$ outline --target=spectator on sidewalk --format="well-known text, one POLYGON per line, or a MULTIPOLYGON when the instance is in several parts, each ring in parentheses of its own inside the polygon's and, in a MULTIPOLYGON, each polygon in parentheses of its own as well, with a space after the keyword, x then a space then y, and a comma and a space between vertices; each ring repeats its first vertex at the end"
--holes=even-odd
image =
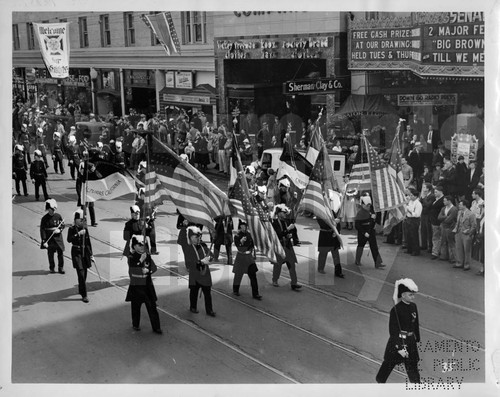
POLYGON ((453 231, 456 225, 458 210, 453 203, 453 199, 451 195, 446 195, 443 200, 444 205, 438 216, 441 226, 441 245, 440 260, 446 261, 447 260, 454 265, 455 262, 455 234, 453 231))
POLYGON ((461 268, 465 271, 470 270, 472 247, 472 241, 476 231, 476 217, 469 209, 470 203, 465 199, 461 199, 458 204, 458 212, 456 225, 454 229, 455 234, 456 252, 456 262, 453 268, 461 268))

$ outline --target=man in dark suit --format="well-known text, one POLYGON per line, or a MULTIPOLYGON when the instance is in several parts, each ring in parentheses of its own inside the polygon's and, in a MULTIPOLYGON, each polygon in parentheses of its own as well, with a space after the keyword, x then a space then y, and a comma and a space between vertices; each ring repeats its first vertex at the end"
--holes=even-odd
POLYGON ((421 178, 423 173, 424 163, 424 158, 422 152, 421 154, 422 148, 422 144, 418 140, 415 144, 414 149, 410 153, 408 157, 408 164, 412 167, 413 173, 413 182, 417 190, 420 191, 421 187, 421 178))
POLYGON ((430 123, 428 127, 427 138, 427 144, 432 147, 431 148, 432 153, 433 152, 437 149, 440 142, 440 134, 439 130, 434 130, 432 125, 430 123))
POLYGON ((429 220, 431 224, 432 230, 432 254, 431 259, 435 260, 439 258, 440 254, 441 246, 441 229, 440 222, 438 219, 440 212, 444 205, 444 199, 443 190, 442 186, 437 185, 434 189, 434 195, 435 197, 429 209, 429 220))
POLYGON ((467 184, 467 188, 466 199, 470 201, 471 201, 472 197, 472 194, 473 190, 477 187, 481 177, 482 172, 481 169, 477 168, 477 162, 473 160, 471 160, 468 165, 467 178, 468 183, 467 184))
POLYGON ((441 164, 444 164, 445 152, 445 146, 442 144, 441 143, 438 147, 438 149, 434 155, 433 158, 432 162, 432 166, 435 167, 437 163, 441 164))
POLYGON ((451 195, 446 195, 443 200, 444 206, 441 210, 438 216, 438 219, 441 223, 441 256, 440 260, 447 260, 454 265, 455 262, 455 234, 453 231, 455 228, 457 220, 458 209, 453 205, 453 199, 451 195))

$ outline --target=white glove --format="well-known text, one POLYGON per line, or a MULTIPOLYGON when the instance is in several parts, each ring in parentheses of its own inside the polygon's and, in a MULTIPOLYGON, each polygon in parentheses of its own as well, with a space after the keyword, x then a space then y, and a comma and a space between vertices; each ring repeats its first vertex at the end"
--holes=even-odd
POLYGON ((46 241, 44 244, 43 242, 43 247, 46 248, 48 248, 48 244, 46 241))
POLYGON ((398 350, 398 352, 402 357, 407 358, 408 358, 408 353, 406 349, 404 348, 400 350, 398 350))
POLYGON ((364 234, 366 238, 369 238, 370 234, 368 233, 366 233, 364 234))
POLYGON ((85 229, 83 229, 79 231, 78 234, 79 235, 83 236, 83 235, 87 234, 86 233, 85 229))
POLYGON ((60 234, 61 232, 61 230, 59 229, 55 229, 54 232, 54 234, 60 234))

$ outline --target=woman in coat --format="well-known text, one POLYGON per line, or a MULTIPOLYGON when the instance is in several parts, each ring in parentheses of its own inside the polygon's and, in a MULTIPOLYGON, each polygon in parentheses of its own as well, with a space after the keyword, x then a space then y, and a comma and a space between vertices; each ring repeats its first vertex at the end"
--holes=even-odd
POLYGON ((155 264, 150 255, 146 253, 146 249, 142 241, 133 235, 130 245, 130 253, 128 256, 128 260, 130 283, 126 297, 126 301, 131 303, 132 325, 134 330, 140 331, 140 318, 141 306, 144 303, 148 312, 153 331, 158 334, 163 334, 160 324, 159 315, 156 306, 157 297, 151 276, 157 269, 155 264))

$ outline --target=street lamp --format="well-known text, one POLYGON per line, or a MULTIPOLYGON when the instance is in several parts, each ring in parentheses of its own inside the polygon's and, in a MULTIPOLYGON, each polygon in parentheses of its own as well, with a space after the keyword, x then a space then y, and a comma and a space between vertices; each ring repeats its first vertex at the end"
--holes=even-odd
POLYGON ((98 72, 95 68, 91 67, 90 70, 91 87, 92 103, 92 113, 96 114, 96 107, 97 109, 96 102, 96 95, 95 84, 98 76, 98 72))

